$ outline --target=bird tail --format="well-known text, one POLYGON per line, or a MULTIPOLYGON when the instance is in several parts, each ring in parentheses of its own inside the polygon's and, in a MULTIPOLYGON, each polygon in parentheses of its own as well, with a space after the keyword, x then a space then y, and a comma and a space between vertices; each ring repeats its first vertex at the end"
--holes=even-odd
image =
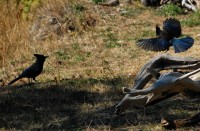
POLYGON ((177 53, 184 52, 185 51, 192 47, 194 43, 194 39, 191 37, 187 37, 179 39, 174 39, 172 40, 172 44, 174 48, 176 54, 177 53))
POLYGON ((18 80, 22 78, 19 76, 13 80, 7 84, 10 85, 17 81, 18 80))

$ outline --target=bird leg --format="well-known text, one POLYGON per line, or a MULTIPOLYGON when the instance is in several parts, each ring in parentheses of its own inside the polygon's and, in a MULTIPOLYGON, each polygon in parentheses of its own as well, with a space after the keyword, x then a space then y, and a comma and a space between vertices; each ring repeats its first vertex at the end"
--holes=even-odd
POLYGON ((38 82, 34 76, 33 80, 36 82, 38 82))
POLYGON ((166 53, 170 50, 168 48, 164 53, 166 53))
POLYGON ((31 82, 31 78, 28 78, 28 83, 30 86, 31 82))
POLYGON ((36 78, 28 78, 29 82, 28 80, 28 84, 31 85, 33 82, 33 80, 37 82, 35 79, 36 78))

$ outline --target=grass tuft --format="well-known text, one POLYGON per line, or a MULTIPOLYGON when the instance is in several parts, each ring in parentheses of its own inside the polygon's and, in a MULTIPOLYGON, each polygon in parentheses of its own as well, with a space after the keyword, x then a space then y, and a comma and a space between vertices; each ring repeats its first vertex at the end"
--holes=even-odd
POLYGON ((172 4, 167 4, 163 6, 156 11, 158 15, 162 15, 170 17, 168 16, 175 16, 183 14, 183 12, 184 12, 182 8, 181 9, 178 5, 172 4))
POLYGON ((98 4, 106 1, 107 0, 91 0, 96 4, 98 4))
POLYGON ((181 21, 184 26, 192 27, 199 26, 200 24, 199 19, 200 21, 200 11, 199 11, 189 14, 189 18, 185 18, 181 21))
POLYGON ((121 46, 118 42, 118 38, 117 34, 113 32, 111 28, 107 28, 107 29, 101 32, 101 34, 104 38, 105 46, 107 48, 116 48, 121 46))
POLYGON ((133 7, 129 8, 131 7, 127 8, 129 7, 126 8, 122 10, 121 11, 121 15, 127 17, 135 17, 140 14, 146 10, 144 7, 132 8, 133 7))

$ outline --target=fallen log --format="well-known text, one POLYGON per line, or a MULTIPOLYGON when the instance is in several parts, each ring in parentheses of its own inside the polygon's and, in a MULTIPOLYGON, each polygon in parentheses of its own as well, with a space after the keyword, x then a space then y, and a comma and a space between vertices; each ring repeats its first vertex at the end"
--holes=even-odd
POLYGON ((116 114, 120 114, 122 112, 130 106, 139 106, 141 107, 153 105, 180 93, 184 95, 187 94, 188 91, 195 92, 200 95, 200 85, 199 81, 197 81, 200 77, 200 73, 198 73, 200 70, 200 60, 198 60, 194 58, 189 58, 183 57, 183 58, 171 56, 169 55, 161 55, 157 57, 155 57, 152 59, 146 64, 144 66, 141 70, 136 77, 135 82, 131 89, 127 88, 128 87, 123 88, 123 92, 125 93, 125 97, 117 104, 116 109, 116 114), (157 79, 153 85, 148 88, 144 89, 145 85, 150 81, 153 76, 157 79), (184 72, 176 72, 181 69, 188 70, 196 70, 190 73, 184 74, 184 72), (174 70, 169 72, 162 75, 159 72, 163 70, 174 70))

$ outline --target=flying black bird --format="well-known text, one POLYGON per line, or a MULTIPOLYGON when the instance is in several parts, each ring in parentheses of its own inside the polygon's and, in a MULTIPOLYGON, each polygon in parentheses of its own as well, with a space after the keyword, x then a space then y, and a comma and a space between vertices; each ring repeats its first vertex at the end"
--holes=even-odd
POLYGON ((173 18, 168 18, 170 19, 166 19, 163 23, 163 30, 160 29, 160 27, 156 26, 156 32, 157 38, 141 39, 136 42, 136 45, 146 50, 155 51, 168 51, 170 46, 173 46, 175 51, 175 53, 179 53, 188 50, 191 46, 192 48, 193 42, 194 44, 194 40, 193 38, 188 36, 183 38, 177 38, 181 36, 181 27, 180 23, 177 19, 173 18))
POLYGON ((38 54, 34 54, 34 55, 36 58, 35 64, 34 62, 30 67, 29 67, 22 72, 18 77, 11 81, 8 85, 10 85, 17 81, 18 80, 22 78, 29 78, 30 81, 31 77, 34 81, 36 77, 41 73, 43 69, 43 65, 45 60, 48 56, 46 56, 38 54))

